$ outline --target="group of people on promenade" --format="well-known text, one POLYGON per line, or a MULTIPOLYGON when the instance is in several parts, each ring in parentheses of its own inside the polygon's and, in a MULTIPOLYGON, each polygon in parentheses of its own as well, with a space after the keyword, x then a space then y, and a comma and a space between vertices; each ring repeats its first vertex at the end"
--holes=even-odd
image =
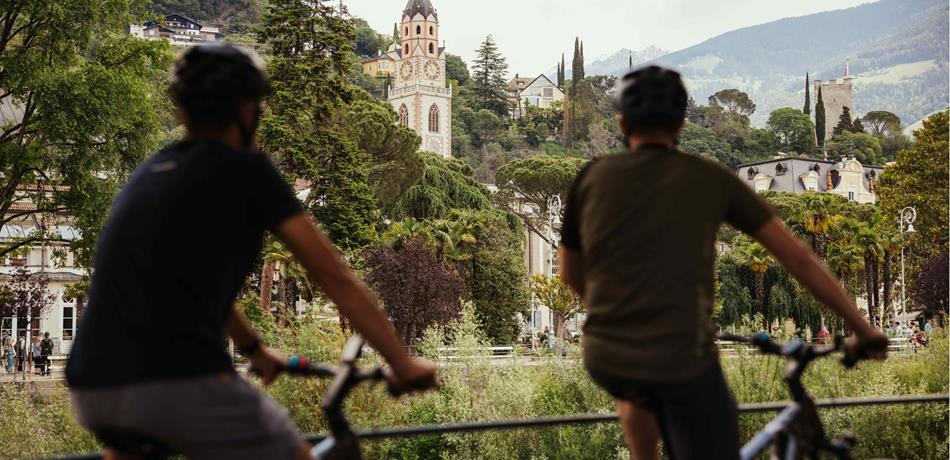
POLYGON ((11 335, 4 335, 0 340, 0 375, 23 371, 28 359, 32 359, 33 367, 32 372, 36 375, 48 376, 51 372, 51 359, 55 346, 48 331, 41 336, 33 336, 28 349, 24 334, 20 334, 16 342, 11 335))

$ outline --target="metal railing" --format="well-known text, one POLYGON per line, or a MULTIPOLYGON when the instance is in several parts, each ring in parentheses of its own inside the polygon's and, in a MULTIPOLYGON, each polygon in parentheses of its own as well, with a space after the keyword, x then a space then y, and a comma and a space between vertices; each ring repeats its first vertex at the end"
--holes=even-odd
MULTIPOLYGON (((454 433, 537 428, 571 425, 611 423, 619 421, 617 413, 606 413, 604 414, 583 414, 555 417, 546 417, 530 419, 459 424, 425 425, 368 430, 356 433, 358 438, 368 440, 454 433)), ((874 406, 921 404, 950 403, 950 394, 935 394, 933 395, 922 395, 887 397, 838 399, 819 400, 815 402, 818 408, 827 409, 874 406)), ((790 402, 747 403, 739 407, 739 414, 752 414, 778 412, 787 407, 790 402)), ((59 460, 97 460, 102 458, 99 452, 59 458, 59 460)), ((322 434, 310 434, 305 436, 310 443, 318 443, 327 437, 322 434)))

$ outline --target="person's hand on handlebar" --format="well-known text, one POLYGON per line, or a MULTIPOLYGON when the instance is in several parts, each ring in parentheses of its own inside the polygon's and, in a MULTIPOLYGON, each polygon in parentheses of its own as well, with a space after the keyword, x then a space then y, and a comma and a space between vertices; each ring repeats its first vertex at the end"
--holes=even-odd
POLYGON ((428 360, 420 358, 413 358, 408 360, 405 364, 397 368, 392 368, 392 372, 388 375, 390 391, 394 394, 403 394, 424 391, 437 387, 436 370, 436 366, 428 360))
POLYGON ((272 349, 266 346, 262 346, 247 357, 255 374, 258 375, 265 387, 270 385, 281 373, 286 366, 287 360, 283 355, 272 349))
POLYGON ((866 327, 856 330, 854 335, 848 341, 845 346, 846 350, 846 355, 859 359, 869 359, 882 360, 886 358, 888 345, 888 338, 885 334, 867 324, 866 327))

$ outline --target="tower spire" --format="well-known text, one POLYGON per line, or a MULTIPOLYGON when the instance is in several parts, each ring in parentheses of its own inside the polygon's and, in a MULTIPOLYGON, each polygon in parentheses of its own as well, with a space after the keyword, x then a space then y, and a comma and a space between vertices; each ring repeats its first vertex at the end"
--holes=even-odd
POLYGON ((849 67, 849 63, 850 62, 846 61, 845 74, 844 76, 846 77, 850 76, 849 67))

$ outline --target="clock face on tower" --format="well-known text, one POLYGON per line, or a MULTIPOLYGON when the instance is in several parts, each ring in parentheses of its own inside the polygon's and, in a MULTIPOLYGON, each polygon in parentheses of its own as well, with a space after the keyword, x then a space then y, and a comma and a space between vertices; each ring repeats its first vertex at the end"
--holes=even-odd
POLYGON ((408 80, 412 78, 413 73, 412 62, 403 62, 400 66, 400 78, 403 80, 408 80))
POLYGON ((440 74, 438 65, 435 61, 431 60, 427 60, 424 66, 424 74, 427 79, 432 80, 437 80, 440 74))

